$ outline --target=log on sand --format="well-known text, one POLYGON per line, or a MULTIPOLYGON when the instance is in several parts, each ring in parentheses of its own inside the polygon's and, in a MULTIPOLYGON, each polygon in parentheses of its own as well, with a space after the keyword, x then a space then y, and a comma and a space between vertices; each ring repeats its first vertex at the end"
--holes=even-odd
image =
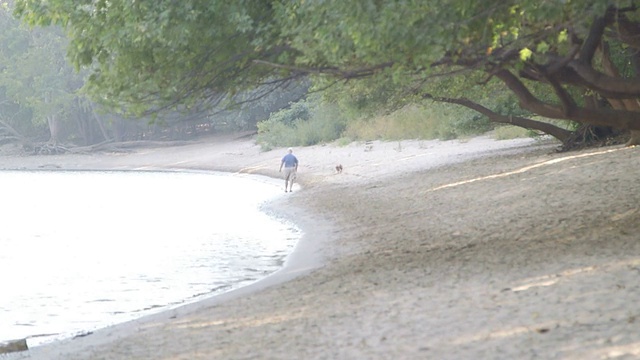
POLYGON ((17 339, 13 340, 10 340, 0 341, 0 354, 8 353, 13 352, 25 351, 28 350, 27 342, 26 339, 17 339))

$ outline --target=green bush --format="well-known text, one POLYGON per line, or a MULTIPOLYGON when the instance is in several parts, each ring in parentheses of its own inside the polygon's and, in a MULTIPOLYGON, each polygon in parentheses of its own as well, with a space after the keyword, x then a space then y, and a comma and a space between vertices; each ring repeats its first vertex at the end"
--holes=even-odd
POLYGON ((291 103, 289 108, 283 109, 271 114, 269 120, 289 126, 293 126, 296 121, 303 120, 308 120, 311 116, 312 111, 311 106, 308 102, 303 100, 293 103, 291 103))
POLYGON ((493 136, 496 140, 506 140, 510 139, 531 137, 536 135, 536 133, 530 130, 520 127, 509 125, 503 125, 505 126, 500 126, 495 129, 493 136))
POLYGON ((372 140, 376 139, 385 140, 420 139, 437 139, 446 140, 484 133, 492 129, 493 125, 486 117, 474 116, 473 112, 438 103, 434 103, 427 106, 409 105, 393 113, 349 122, 343 135, 352 139, 365 140, 372 140))
POLYGON ((347 137, 341 137, 334 142, 339 146, 346 146, 353 142, 354 140, 354 139, 347 137))
POLYGON ((291 107, 272 114, 269 119, 258 123, 258 134, 257 141, 264 150, 269 150, 275 147, 300 146, 308 146, 333 141, 341 137, 346 125, 346 121, 335 106, 319 102, 314 103, 304 100, 291 105, 291 107))
POLYGON ((295 143, 296 137, 295 129, 280 122, 270 119, 257 123, 258 131, 257 142, 263 150, 268 151, 276 147, 299 145, 295 143))
POLYGON ((450 126, 453 130, 457 137, 476 135, 485 133, 493 129, 494 125, 487 117, 479 115, 474 116, 466 117, 459 118, 449 123, 450 126))
MULTIPOLYGON (((347 120, 337 106, 327 103, 316 97, 294 103, 288 108, 272 114, 268 120, 258 123, 258 136, 257 141, 263 149, 268 150, 276 147, 299 146, 308 146, 337 140, 341 145, 353 141, 384 140, 391 141, 409 139, 436 139, 447 140, 482 134, 494 129, 495 125, 486 117, 466 108, 435 102, 429 102, 423 105, 409 105, 391 113, 347 120)), ((503 136, 517 136, 510 133, 503 136)), ((505 132, 514 130, 500 130, 505 132)))
POLYGON ((327 106, 321 106, 314 113, 310 119, 306 121, 300 120, 296 121, 295 127, 299 141, 298 145, 305 146, 314 145, 320 143, 333 141, 339 138, 344 130, 346 123, 340 116, 338 112, 334 108, 327 106))

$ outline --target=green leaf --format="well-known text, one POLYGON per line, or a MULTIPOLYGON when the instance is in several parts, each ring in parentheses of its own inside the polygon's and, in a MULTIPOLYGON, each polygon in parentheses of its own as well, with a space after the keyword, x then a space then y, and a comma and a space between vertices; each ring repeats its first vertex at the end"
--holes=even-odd
POLYGON ((530 49, 526 48, 524 48, 520 50, 519 54, 522 61, 526 61, 530 59, 532 57, 533 53, 530 49))
MULTIPOLYGON (((549 49, 550 48, 549 44, 544 41, 542 41, 536 45, 536 52, 541 54, 545 54, 549 49)), ((521 55, 522 57, 522 52, 521 55)))

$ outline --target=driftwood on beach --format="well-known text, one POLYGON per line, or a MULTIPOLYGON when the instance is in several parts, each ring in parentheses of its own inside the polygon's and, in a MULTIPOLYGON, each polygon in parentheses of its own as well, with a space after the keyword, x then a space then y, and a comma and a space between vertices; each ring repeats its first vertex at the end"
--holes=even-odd
POLYGON ((25 351, 28 350, 27 342, 26 339, 14 339, 16 340, 12 340, 0 341, 0 354, 15 352, 25 351))
POLYGON ((97 151, 120 152, 128 152, 132 149, 143 147, 169 147, 186 145, 195 143, 192 141, 156 141, 140 140, 138 141, 133 141, 119 142, 107 141, 97 144, 86 146, 74 147, 67 149, 68 152, 73 153, 89 153, 97 151))

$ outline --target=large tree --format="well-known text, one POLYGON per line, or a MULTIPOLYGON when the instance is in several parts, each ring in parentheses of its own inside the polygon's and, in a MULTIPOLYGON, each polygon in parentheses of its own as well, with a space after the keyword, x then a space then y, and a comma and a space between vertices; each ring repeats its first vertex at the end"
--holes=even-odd
MULTIPOLYGON (((29 115, 31 126, 35 128, 45 128, 49 130, 50 141, 55 144, 60 140, 60 134, 65 115, 71 106, 75 90, 79 88, 78 81, 74 81, 77 76, 66 61, 64 52, 66 39, 57 29, 38 29, 31 31, 24 28, 20 22, 12 18, 9 10, 5 8, 0 8, 0 18, 2 22, 3 32, 0 36, 0 61, 1 65, 0 82, 4 102, 13 104, 19 111, 29 115)), ((9 129, 17 135, 18 131, 11 126, 13 114, 9 112, 1 112, 0 118, 5 118, 2 125, 5 130, 9 129)), ((20 133, 20 137, 34 134, 20 133)), ((29 128, 23 125, 22 129, 29 128)))
POLYGON ((274 86, 259 81, 277 71, 272 68, 254 65, 253 59, 261 59, 277 62, 281 51, 275 44, 278 38, 270 35, 272 27, 268 21, 274 16, 270 1, 183 1, 161 0, 125 1, 95 1, 56 0, 47 2, 35 1, 16 1, 16 12, 33 24, 59 24, 65 27, 73 45, 69 47, 69 58, 78 68, 87 67, 92 71, 87 88, 97 100, 116 107, 122 105, 137 114, 152 111, 195 105, 227 98, 229 93, 264 85, 272 90, 274 86))
MULTIPOLYGON (((431 78, 460 77, 475 81, 482 75, 486 84, 498 82, 516 95, 522 108, 546 117, 632 130, 638 143, 640 127, 640 83, 637 79, 640 26, 640 11, 633 0, 574 0, 570 1, 458 0, 429 1, 417 0, 298 1, 206 0, 116 0, 16 0, 17 13, 32 24, 62 24, 66 29, 72 43, 69 54, 74 64, 91 68, 90 91, 106 103, 125 105, 139 112, 219 98, 222 94, 307 74, 325 74, 342 80, 382 74, 394 81, 411 86, 418 92, 432 93, 431 78)), ((464 102, 461 94, 446 94, 464 102)))

